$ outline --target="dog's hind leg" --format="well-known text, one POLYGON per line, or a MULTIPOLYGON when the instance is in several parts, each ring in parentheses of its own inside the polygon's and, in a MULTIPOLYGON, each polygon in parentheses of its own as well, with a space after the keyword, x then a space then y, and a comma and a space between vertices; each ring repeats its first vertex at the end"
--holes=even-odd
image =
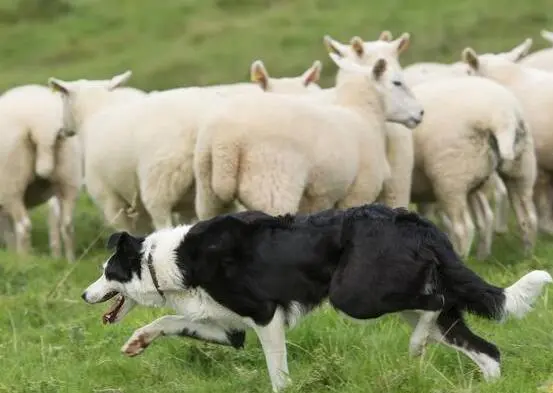
MULTIPOLYGON (((430 328, 430 339, 455 349, 460 352, 463 353, 477 364, 481 371, 485 380, 489 381, 500 377, 500 352, 496 346, 473 333, 466 324, 461 314, 455 308, 441 314, 434 325, 430 328)), ((419 319, 415 312, 410 311, 400 313, 411 325, 416 325, 419 319)))
POLYGON ((261 343, 265 356, 268 370, 271 381, 273 392, 277 392, 281 390, 291 382, 288 369, 287 360, 287 352, 285 338, 285 319, 283 310, 278 306, 271 322, 265 326, 260 326, 256 324, 252 325, 261 343))
POLYGON ((135 356, 141 353, 156 339, 161 336, 181 336, 193 338, 207 342, 230 346, 237 348, 242 348, 245 340, 245 332, 242 330, 226 330, 219 326, 209 321, 190 321, 187 317, 176 315, 167 315, 155 320, 149 324, 137 329, 121 349, 124 354, 130 356, 135 356))
POLYGON ((431 335, 432 328, 435 326, 440 313, 440 311, 428 311, 422 313, 415 326, 409 342, 409 352, 410 356, 415 357, 420 356, 423 352, 426 346, 431 335))

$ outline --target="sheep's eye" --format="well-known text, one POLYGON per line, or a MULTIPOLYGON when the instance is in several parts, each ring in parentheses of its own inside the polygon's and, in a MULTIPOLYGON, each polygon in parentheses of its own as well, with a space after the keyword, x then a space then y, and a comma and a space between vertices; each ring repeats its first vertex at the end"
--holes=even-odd
POLYGON ((393 83, 394 85, 399 87, 402 86, 402 82, 400 81, 393 81, 393 83))

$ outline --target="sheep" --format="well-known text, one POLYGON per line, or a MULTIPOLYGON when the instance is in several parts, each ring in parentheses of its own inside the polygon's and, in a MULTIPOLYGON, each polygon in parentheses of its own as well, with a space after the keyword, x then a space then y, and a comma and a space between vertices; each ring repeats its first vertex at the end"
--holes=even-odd
POLYGON ((38 85, 25 85, 8 90, 0 98, 0 111, 3 124, 3 141, 0 155, 3 190, 0 194, 0 203, 9 247, 10 232, 13 233, 13 245, 18 253, 29 253, 31 246, 31 221, 28 214, 28 209, 49 201, 51 215, 49 221, 50 239, 53 255, 59 256, 59 248, 55 247, 56 236, 61 232, 67 260, 74 261, 74 252, 72 216, 81 183, 79 150, 78 141, 67 137, 62 130, 62 101, 46 87, 38 85), (58 227, 58 218, 62 221, 58 227), (53 209, 59 209, 59 213, 53 209))
POLYGON ((479 55, 471 48, 465 48, 462 54, 462 58, 477 74, 496 81, 511 90, 518 98, 522 106, 533 137, 538 167, 538 173, 533 193, 539 220, 538 225, 540 230, 548 234, 553 234, 553 218, 551 202, 548 196, 551 184, 551 172, 553 168, 553 161, 551 153, 553 146, 553 135, 551 131, 553 120, 549 112, 553 104, 553 95, 550 91, 553 84, 553 74, 516 63, 526 55, 532 44, 532 39, 528 38, 521 44, 509 51, 497 54, 490 53, 479 55))
MULTIPOLYGON (((194 207, 194 181, 192 161, 198 123, 203 114, 230 96, 241 94, 255 94, 263 91, 300 94, 307 89, 313 89, 320 74, 321 63, 317 62, 300 77, 292 78, 270 78, 262 62, 257 60, 251 66, 251 79, 257 83, 243 83, 174 89, 151 94, 147 97, 118 107, 114 111, 105 110, 83 123, 78 132, 83 139, 85 148, 85 182, 88 191, 97 205, 102 209, 105 219, 118 230, 125 230, 137 234, 142 234, 173 225, 172 211, 178 212, 182 220, 192 221, 196 218, 194 207)), ((78 96, 79 90, 72 91, 70 82, 65 90, 68 95, 67 103, 87 100, 78 96)), ((69 106, 66 111, 73 112, 69 106)))
MULTIPOLYGON (((411 131, 399 124, 388 122, 386 126, 386 156, 391 169, 391 177, 384 183, 384 191, 378 200, 392 207, 407 207, 409 202, 411 183, 411 176, 413 165, 413 143, 411 131)), ((384 57, 392 63, 397 74, 402 71, 398 61, 399 55, 405 51, 409 45, 410 37, 406 32, 393 42, 390 31, 383 31, 377 41, 367 42, 356 36, 351 39, 349 45, 341 43, 326 35, 323 39, 326 49, 330 52, 370 68, 379 57, 384 57)), ((336 78, 338 82, 343 73, 339 70, 336 78)))
MULTIPOLYGON (((526 66, 547 71, 553 71, 553 47, 549 47, 532 53, 520 59, 518 63, 526 66)), ((546 40, 553 45, 553 32, 542 30, 540 35, 546 40)))
MULTIPOLYGON (((490 213, 482 199, 483 194, 474 192, 497 171, 503 176, 524 234, 525 247, 531 248, 535 240, 536 219, 531 198, 535 169, 532 165, 533 153, 532 140, 519 102, 509 90, 490 80, 475 76, 460 76, 443 82, 441 78, 413 86, 414 93, 425 108, 425 120, 414 130, 415 160, 411 200, 416 203, 437 201, 447 218, 446 226, 456 250, 461 256, 468 256, 474 235, 474 225, 470 219, 468 199, 471 207, 481 205, 479 210, 473 212, 483 235, 489 237, 490 213)), ((482 258, 490 254, 491 238, 485 238, 480 244, 478 255, 482 258)))
POLYGON ((442 78, 448 78, 458 76, 465 76, 471 74, 470 69, 467 65, 460 61, 451 64, 435 63, 424 62, 412 64, 404 68, 404 76, 406 81, 409 86, 413 86, 415 85, 431 79, 442 78))
POLYGON ((334 206, 341 207, 354 206, 373 201, 378 197, 390 173, 385 154, 384 137, 384 123, 388 115, 390 120, 404 123, 413 128, 422 119, 422 109, 409 91, 395 84, 401 77, 386 59, 379 59, 370 71, 330 52, 331 59, 347 73, 337 84, 334 92, 335 102, 326 104, 303 97, 264 94, 259 96, 245 95, 228 100, 202 122, 198 136, 194 157, 194 171, 196 179, 195 210, 199 219, 207 219, 224 211, 234 200, 238 200, 247 208, 274 214, 317 211, 334 206))
MULTIPOLYGON (((498 174, 494 174, 480 189, 475 191, 475 195, 469 199, 469 206, 472 214, 476 220, 480 236, 480 243, 478 247, 477 258, 483 258, 489 254, 494 229, 498 233, 505 233, 507 229, 508 206, 506 186, 498 174), (486 194, 493 194, 495 202, 495 214, 492 213, 486 194)), ((472 75, 471 68, 465 63, 460 61, 451 64, 435 63, 416 63, 404 68, 404 75, 408 85, 413 86, 431 80, 441 79, 461 76, 472 75)), ((429 218, 438 215, 446 226, 450 226, 447 216, 441 212, 436 211, 437 206, 433 203, 421 202, 417 206, 420 213, 429 218)))
POLYGON ((148 94, 136 88, 126 87, 122 86, 128 81, 132 74, 132 71, 128 70, 123 73, 114 76, 108 80, 88 80, 84 79, 73 81, 66 81, 53 77, 48 78, 48 85, 55 91, 61 94, 63 102, 63 133, 67 136, 71 136, 77 133, 77 131, 88 118, 105 109, 110 108, 119 104, 125 104, 144 97, 148 94))

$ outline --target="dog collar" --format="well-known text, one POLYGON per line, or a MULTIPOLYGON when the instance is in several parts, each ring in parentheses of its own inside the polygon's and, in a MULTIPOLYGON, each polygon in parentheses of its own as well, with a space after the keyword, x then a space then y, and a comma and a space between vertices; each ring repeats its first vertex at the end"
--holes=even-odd
POLYGON ((154 285, 156 290, 161 297, 165 299, 164 293, 160 289, 156 274, 155 275, 155 270, 153 266, 153 259, 151 253, 148 257, 147 261, 147 265, 154 285))

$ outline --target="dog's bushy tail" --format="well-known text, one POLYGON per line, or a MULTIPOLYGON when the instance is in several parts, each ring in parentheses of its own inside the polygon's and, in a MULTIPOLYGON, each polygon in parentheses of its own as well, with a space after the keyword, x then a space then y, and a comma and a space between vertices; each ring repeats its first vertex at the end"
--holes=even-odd
POLYGON ((448 240, 446 244, 438 244, 434 251, 438 259, 438 273, 446 300, 450 304, 454 304, 461 309, 466 311, 489 319, 502 320, 510 315, 521 318, 532 309, 533 304, 546 284, 553 282, 551 275, 547 271, 537 270, 531 271, 507 288, 502 288, 489 284, 466 266, 455 252, 448 240))

